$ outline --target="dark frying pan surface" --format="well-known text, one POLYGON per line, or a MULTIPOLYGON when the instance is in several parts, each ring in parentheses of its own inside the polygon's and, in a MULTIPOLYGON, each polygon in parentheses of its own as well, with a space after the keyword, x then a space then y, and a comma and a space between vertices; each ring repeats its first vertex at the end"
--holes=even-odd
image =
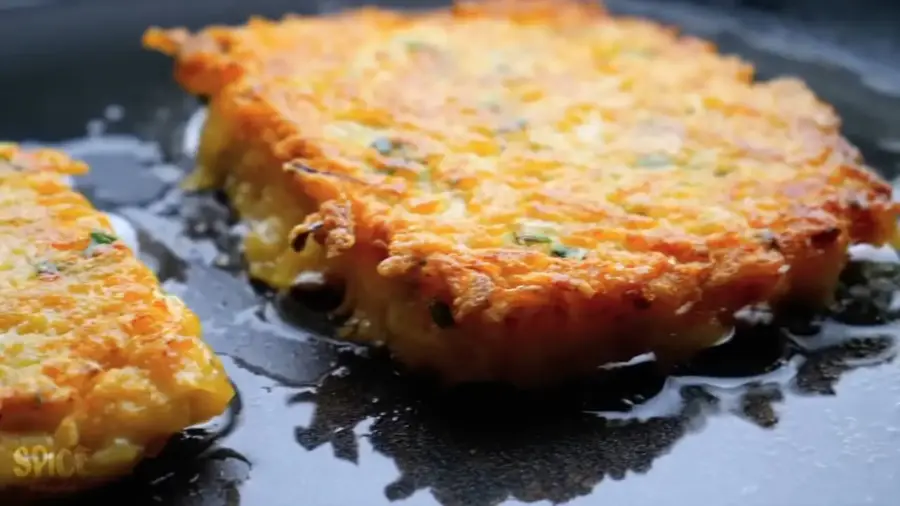
MULTIPOLYGON (((741 328, 733 341, 684 366, 675 380, 659 377, 650 366, 639 365, 601 375, 592 382, 537 397, 487 387, 440 394, 422 381, 395 372, 378 352, 365 353, 315 337, 330 330, 314 310, 326 299, 277 298, 243 279, 228 210, 215 195, 180 196, 171 181, 192 162, 180 150, 184 121, 197 106, 173 85, 167 60, 140 51, 137 41, 143 26, 242 21, 247 15, 326 11, 353 3, 219 0, 169 1, 62 0, 0 11, 0 138, 48 143, 84 136, 86 123, 113 103, 125 107, 123 119, 101 121, 108 137, 84 151, 84 144, 67 144, 94 164, 94 172, 79 185, 101 208, 120 211, 140 229, 143 256, 205 321, 207 338, 222 355, 241 394, 229 416, 206 428, 192 429, 172 443, 163 455, 141 466, 133 478, 64 504, 89 506, 102 501, 156 505, 343 506, 397 504, 486 505, 522 503, 805 506, 893 505, 900 496, 900 373, 890 357, 894 338, 863 326, 895 319, 889 303, 900 277, 897 265, 856 262, 846 271, 840 308, 827 318, 850 324, 860 338, 805 352, 797 344, 818 342, 815 337, 784 338, 783 327, 800 336, 816 334, 820 324, 802 316, 774 325, 741 328), (640 421, 605 420, 582 410, 648 412, 646 403, 667 404, 664 417, 640 421), (728 377, 766 374, 758 383, 740 388, 722 388, 728 377), (723 378, 710 388, 684 379, 692 374, 723 378)), ((618 0, 610 3, 616 10, 655 17, 717 41, 723 51, 738 53, 756 62, 762 76, 800 75, 844 115, 846 132, 874 166, 892 178, 900 169, 900 53, 900 8, 890 2, 793 1, 669 2, 665 4, 618 0)))

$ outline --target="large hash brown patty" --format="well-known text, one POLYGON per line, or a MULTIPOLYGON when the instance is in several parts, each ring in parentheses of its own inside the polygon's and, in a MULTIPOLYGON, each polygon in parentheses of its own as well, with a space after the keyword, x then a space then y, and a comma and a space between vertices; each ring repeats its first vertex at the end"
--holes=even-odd
POLYGON ((718 55, 713 45, 644 20, 611 17, 597 4, 568 1, 495 1, 458 3, 450 9, 406 14, 371 8, 323 17, 288 17, 278 22, 256 19, 241 27, 211 27, 193 35, 182 29, 148 31, 146 45, 176 58, 176 78, 189 93, 211 99, 195 185, 224 188, 251 229, 245 248, 252 275, 282 289, 317 275, 346 286, 347 335, 365 341, 384 341, 406 365, 438 371, 447 381, 502 380, 527 385, 545 383, 649 351, 674 360, 709 346, 729 331, 736 310, 755 303, 823 305, 829 301, 850 243, 883 243, 893 237, 898 210, 888 185, 864 166, 857 150, 839 134, 839 117, 801 82, 790 78, 754 83, 752 66, 735 57, 718 55))
POLYGON ((198 318, 177 298, 163 293, 155 276, 122 241, 113 235, 109 220, 69 186, 64 176, 84 173, 88 167, 52 150, 23 153, 16 145, 0 144, 0 496, 4 505, 12 498, 83 489, 127 473, 144 457, 158 451, 174 433, 223 413, 235 393, 217 356, 202 340, 198 318))

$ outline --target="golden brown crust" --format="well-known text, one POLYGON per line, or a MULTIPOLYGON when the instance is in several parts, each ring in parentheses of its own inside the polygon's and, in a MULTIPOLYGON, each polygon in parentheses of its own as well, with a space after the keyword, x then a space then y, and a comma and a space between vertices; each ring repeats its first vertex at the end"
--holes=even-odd
POLYGON ((202 341, 198 319, 179 299, 163 294, 153 273, 112 233, 108 219, 68 185, 62 176, 82 174, 88 167, 52 150, 25 153, 12 144, 0 144, 0 488, 51 489, 78 489, 129 471, 143 455, 155 452, 172 434, 224 412, 234 392, 218 358, 202 341), (37 455, 61 455, 68 468, 54 471, 44 462, 34 462, 37 455), (83 459, 76 470, 75 458, 83 459))
MULTIPOLYGON (((240 28, 213 27, 193 35, 181 30, 149 30, 144 43, 176 58, 176 78, 191 93, 210 97, 216 123, 227 143, 258 154, 244 164, 283 165, 286 174, 258 176, 286 187, 306 215, 293 234, 305 236, 312 225, 331 268, 346 278, 360 269, 340 266, 339 257, 376 269, 380 276, 411 288, 416 298, 449 305, 457 343, 434 346, 507 350, 528 341, 579 343, 567 351, 589 349, 591 360, 650 350, 689 348, 692 333, 708 344, 712 330, 726 328, 733 312, 747 304, 788 299, 819 304, 829 297, 851 242, 883 243, 892 237, 898 210, 888 185, 862 165, 858 152, 840 136, 838 117, 800 82, 789 78, 754 84, 750 65, 734 57, 719 56, 712 45, 645 21, 611 17, 590 1, 496 1, 459 3, 451 10, 403 15, 373 8, 322 18, 287 18, 278 23, 255 19, 240 28)), ((222 167, 222 150, 201 160, 213 185, 233 187, 256 176, 222 167)), ((291 278, 272 275, 277 285, 291 278)), ((440 360, 418 357, 411 362, 440 360)))

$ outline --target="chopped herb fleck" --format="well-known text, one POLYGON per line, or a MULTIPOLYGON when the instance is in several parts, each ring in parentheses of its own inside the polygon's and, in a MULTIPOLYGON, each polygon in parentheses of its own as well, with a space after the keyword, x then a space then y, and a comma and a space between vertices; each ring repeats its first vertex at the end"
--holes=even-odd
POLYGON ((377 151, 384 156, 388 156, 392 155, 397 148, 392 140, 386 137, 380 137, 371 143, 371 147, 377 151))
POLYGON ((407 166, 418 160, 415 146, 402 141, 393 140, 387 137, 379 137, 371 143, 370 147, 376 150, 382 156, 391 158, 388 163, 394 166, 407 166))
POLYGON ((562 258, 575 259, 580 260, 585 258, 587 254, 587 251, 581 248, 572 248, 559 244, 555 244, 551 247, 550 252, 551 256, 562 258))
POLYGON ((664 154, 651 154, 640 157, 637 161, 638 166, 646 168, 660 168, 670 166, 672 162, 671 158, 664 154))
POLYGON ((35 264, 35 270, 39 276, 48 275, 54 275, 60 273, 57 265, 51 262, 47 261, 43 261, 35 264))
POLYGON ((438 301, 433 301, 429 306, 430 315, 433 321, 438 327, 444 329, 453 327, 456 324, 450 306, 444 302, 438 301))
POLYGON ((90 233, 90 242, 88 246, 84 251, 84 255, 88 257, 92 256, 98 246, 113 244, 119 239, 117 237, 106 232, 98 230, 96 230, 90 233))
POLYGON ((90 237, 92 244, 97 245, 105 245, 114 243, 117 239, 117 237, 103 231, 96 230, 90 233, 90 237))
POLYGON ((548 236, 543 234, 529 233, 517 233, 513 236, 516 243, 521 245, 548 244, 554 241, 548 236))

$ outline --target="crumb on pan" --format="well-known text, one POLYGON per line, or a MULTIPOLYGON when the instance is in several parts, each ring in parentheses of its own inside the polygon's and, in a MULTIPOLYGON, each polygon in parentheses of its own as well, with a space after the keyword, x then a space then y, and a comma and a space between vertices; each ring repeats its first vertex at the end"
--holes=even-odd
POLYGON ((491 1, 458 3, 450 9, 409 14, 369 8, 323 17, 287 17, 280 21, 253 19, 241 27, 211 27, 199 32, 150 29, 144 44, 176 59, 176 78, 189 93, 211 99, 194 185, 223 188, 252 230, 245 243, 251 274, 279 288, 289 287, 300 273, 313 271, 345 286, 346 337, 386 343, 402 363, 438 372, 448 381, 497 379, 531 386, 652 351, 663 358, 686 356, 719 340, 731 326, 734 312, 752 303, 828 304, 851 243, 881 244, 893 238, 898 210, 888 185, 863 165, 858 151, 839 134, 839 117, 801 82, 790 78, 754 83, 752 66, 736 57, 717 54, 713 45, 648 21, 613 17, 591 1, 491 1))
POLYGON ((153 273, 114 234, 108 219, 68 186, 65 176, 85 173, 88 167, 52 150, 25 152, 12 144, 0 144, 0 490, 51 492, 81 489, 128 472, 143 456, 155 453, 174 433, 223 413, 235 393, 218 358, 202 341, 198 318, 177 298, 163 293, 153 273))

